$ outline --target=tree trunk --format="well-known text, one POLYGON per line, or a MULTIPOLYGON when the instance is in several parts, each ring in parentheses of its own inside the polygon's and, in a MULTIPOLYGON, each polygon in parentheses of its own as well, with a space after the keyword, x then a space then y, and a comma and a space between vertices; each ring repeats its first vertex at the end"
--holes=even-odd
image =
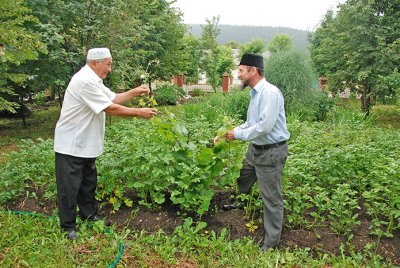
POLYGON ((23 102, 23 96, 20 95, 19 98, 19 102, 20 106, 19 113, 21 120, 22 118, 23 127, 25 128, 27 125, 26 119, 27 109, 23 102))
POLYGON ((22 113, 22 115, 23 127, 25 128, 27 125, 25 114, 26 113, 22 113))
POLYGON ((33 93, 31 89, 30 89, 28 94, 29 98, 28 101, 29 103, 33 103, 33 93))
POLYGON ((59 87, 57 87, 57 91, 59 102, 60 108, 62 108, 62 95, 59 87))
POLYGON ((151 78, 149 78, 149 80, 148 85, 150 90, 149 95, 150 96, 154 95, 153 94, 153 91, 151 85, 151 78))
POLYGON ((371 103, 370 96, 369 97, 370 90, 368 81, 366 81, 362 92, 361 102, 362 106, 362 109, 365 115, 365 117, 369 116, 370 112, 371 103))

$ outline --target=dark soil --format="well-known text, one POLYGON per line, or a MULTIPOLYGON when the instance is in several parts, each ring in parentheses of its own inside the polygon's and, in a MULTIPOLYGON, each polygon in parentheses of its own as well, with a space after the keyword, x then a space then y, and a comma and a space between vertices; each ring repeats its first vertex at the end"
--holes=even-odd
MULTIPOLYGON (((112 212, 109 206, 102 207, 100 214, 110 220, 119 229, 127 227, 134 231, 143 229, 151 233, 157 232, 161 228, 166 234, 171 234, 177 226, 181 225, 184 218, 189 217, 196 219, 196 215, 184 214, 177 207, 172 204, 166 204, 157 209, 149 209, 136 203, 132 208, 122 207, 119 211, 112 212)), ((230 238, 234 239, 248 237, 254 239, 255 243, 261 243, 263 236, 263 230, 261 221, 262 217, 262 213, 257 213, 254 218, 255 224, 259 226, 254 232, 250 232, 246 224, 249 220, 245 219, 245 211, 242 209, 238 209, 227 211, 222 210, 222 205, 230 202, 230 197, 233 193, 225 192, 219 192, 214 197, 208 213, 202 216, 201 221, 207 222, 206 230, 213 230, 217 233, 226 227, 229 230, 230 238)), ((346 242, 346 238, 333 232, 327 224, 315 226, 308 228, 291 228, 285 223, 279 248, 310 248, 312 253, 316 255, 319 253, 331 253, 336 255, 340 255, 340 248, 341 244, 346 242)), ((365 212, 365 208, 362 204, 362 208, 359 212, 359 219, 361 223, 353 232, 353 238, 351 241, 353 248, 361 252, 367 243, 374 243, 379 245, 376 248, 376 253, 391 261, 396 265, 400 265, 400 231, 395 232, 393 238, 383 238, 379 241, 377 237, 369 235, 370 218, 365 212)), ((26 199, 22 198, 13 203, 9 203, 6 208, 12 210, 17 210, 41 213, 51 215, 57 204, 45 201, 41 198, 42 194, 39 191, 37 199, 30 198, 26 199)))

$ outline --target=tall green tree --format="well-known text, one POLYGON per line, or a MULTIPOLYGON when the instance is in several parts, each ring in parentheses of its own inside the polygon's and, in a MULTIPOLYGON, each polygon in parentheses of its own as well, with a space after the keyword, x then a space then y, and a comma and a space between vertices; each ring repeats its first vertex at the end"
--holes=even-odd
MULTIPOLYGON (((219 56, 217 65, 218 67, 217 71, 220 75, 220 79, 226 72, 228 75, 232 75, 232 71, 235 67, 234 57, 232 48, 228 46, 223 45, 218 47, 218 52, 219 56)), ((220 84, 221 85, 222 83, 222 79, 220 84)))
POLYGON ((242 55, 247 53, 254 54, 259 54, 261 55, 265 50, 265 44, 263 40, 259 38, 258 38, 251 40, 252 41, 246 43, 241 46, 240 51, 239 57, 241 58, 242 55))
POLYGON ((201 66, 203 70, 206 74, 208 82, 210 83, 216 93, 217 86, 220 84, 220 81, 217 64, 219 55, 217 37, 220 33, 220 30, 218 28, 218 24, 221 17, 218 16, 211 19, 206 19, 206 25, 202 26, 202 31, 201 40, 203 55, 201 61, 201 66))
POLYGON ((181 22, 181 13, 171 7, 171 3, 165 0, 146 1, 142 0, 107 0, 103 1, 93 0, 80 1, 76 0, 33 0, 29 2, 35 14, 41 21, 41 33, 49 48, 49 54, 40 58, 40 67, 37 71, 41 80, 59 94, 61 98, 70 78, 84 63, 87 50, 92 47, 110 47, 114 61, 113 71, 105 82, 114 90, 123 90, 141 83, 140 76, 147 70, 153 78, 168 78, 177 72, 183 64, 181 42, 187 27, 181 22), (149 65, 149 62, 158 63, 149 65))
POLYGON ((340 6, 336 16, 330 10, 326 15, 324 20, 311 38, 311 55, 318 73, 328 78, 328 86, 335 91, 343 90, 347 87, 356 93, 361 95, 362 110, 368 115, 374 99, 377 95, 378 84, 383 80, 378 77, 384 77, 392 75, 400 60, 400 10, 398 1, 384 1, 350 0, 340 6))
MULTIPOLYGON (((23 61, 14 60, 21 66, 13 67, 13 71, 24 72, 29 72, 29 77, 34 78, 19 87, 11 85, 10 79, 7 86, 2 87, 14 92, 34 93, 46 89, 50 89, 59 95, 60 105, 65 90, 72 75, 80 69, 85 63, 85 57, 88 49, 94 47, 110 47, 114 61, 114 70, 105 81, 114 90, 126 89, 141 83, 140 76, 146 71, 151 74, 151 78, 170 79, 171 76, 184 71, 188 68, 186 60, 191 52, 187 52, 187 48, 193 48, 182 41, 186 31, 186 26, 182 23, 181 13, 173 7, 171 2, 166 0, 106 0, 102 1, 96 0, 34 0, 26 1, 26 5, 32 10, 31 16, 27 11, 11 14, 9 19, 5 8, 16 8, 8 1, 3 1, 1 7, 4 11, 1 20, 6 21, 17 18, 16 26, 27 30, 18 35, 22 45, 25 35, 32 41, 27 48, 32 50, 32 56, 23 61), (48 53, 44 49, 35 51, 35 38, 40 39, 46 44, 48 53), (24 19, 28 22, 23 24, 18 22, 24 19)), ((18 38, 9 38, 1 33, 1 42, 5 44, 5 56, 1 59, 10 57, 8 39, 18 40, 18 38)), ((18 6, 24 7, 22 0, 16 2, 18 6)), ((15 57, 25 55, 16 53, 15 57)), ((9 110, 13 106, 4 106, 9 110)), ((17 76, 13 76, 16 83, 17 76)), ((0 27, 6 26, 4 22, 0 27)))
POLYGON ((294 41, 293 43, 293 38, 288 35, 284 34, 278 34, 276 35, 275 35, 268 45, 268 50, 272 53, 283 52, 291 50, 293 47, 294 41))
POLYGON ((31 10, 25 5, 24 1, 18 0, 14 1, 0 0, 0 51, 0 111, 8 111, 15 114, 17 108, 22 105, 22 96, 18 96, 15 91, 16 88, 23 89, 31 75, 29 71, 21 69, 17 70, 19 66, 29 60, 37 59, 40 53, 46 53, 46 46, 41 40, 39 32, 29 30, 29 25, 35 25, 39 21, 31 14, 31 10))
POLYGON ((192 34, 186 34, 182 40, 182 56, 183 64, 181 68, 181 72, 185 75, 186 82, 193 83, 197 83, 199 78, 200 72, 201 47, 200 40, 192 34))
POLYGON ((162 0, 154 0, 150 1, 144 0, 136 0, 130 1, 135 9, 132 15, 139 22, 138 27, 138 32, 129 49, 132 56, 132 63, 137 66, 143 71, 148 70, 153 78, 169 79, 174 75, 182 71, 184 64, 184 53, 181 51, 186 48, 182 44, 182 40, 187 30, 186 26, 182 22, 181 13, 172 7, 170 1, 162 0), (157 62, 158 64, 148 64, 151 62, 157 62))
POLYGON ((112 10, 111 6, 112 0, 102 1, 89 0, 85 1, 72 0, 68 1, 62 0, 30 0, 28 2, 35 16, 40 19, 40 23, 32 28, 40 32, 42 38, 47 45, 48 53, 40 55, 38 61, 30 63, 29 68, 35 71, 35 84, 32 84, 33 90, 39 91, 48 88, 59 95, 60 105, 63 98, 63 94, 72 75, 80 69, 84 63, 87 49, 94 46, 107 46, 108 44, 103 37, 102 33, 105 29, 104 24, 112 10))
POLYGON ((225 72, 231 73, 234 66, 234 61, 233 52, 231 48, 226 46, 224 47, 220 47, 217 42, 217 37, 221 31, 218 29, 219 17, 214 17, 210 20, 208 19, 206 20, 207 24, 202 26, 203 30, 201 38, 202 50, 201 66, 202 70, 206 73, 207 79, 210 84, 213 88, 215 93, 217 91, 217 87, 222 84, 222 77, 225 72))

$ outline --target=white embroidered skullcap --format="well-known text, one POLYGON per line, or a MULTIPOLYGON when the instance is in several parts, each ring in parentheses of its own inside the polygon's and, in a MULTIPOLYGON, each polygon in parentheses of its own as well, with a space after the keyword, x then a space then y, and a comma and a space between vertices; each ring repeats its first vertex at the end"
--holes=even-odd
POLYGON ((111 58, 111 54, 109 49, 107 48, 93 48, 88 50, 87 59, 90 60, 96 60, 108 58, 111 58))

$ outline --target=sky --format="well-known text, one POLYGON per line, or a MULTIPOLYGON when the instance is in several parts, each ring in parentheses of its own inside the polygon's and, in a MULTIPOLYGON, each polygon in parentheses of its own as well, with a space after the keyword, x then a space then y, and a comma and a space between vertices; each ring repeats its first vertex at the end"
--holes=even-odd
POLYGON ((183 14, 183 20, 185 24, 205 24, 207 19, 212 19, 213 16, 220 16, 219 25, 234 25, 288 27, 308 31, 313 31, 318 25, 328 10, 331 9, 336 10, 336 6, 340 3, 345 3, 347 0, 177 0, 173 6, 178 7, 183 14))

